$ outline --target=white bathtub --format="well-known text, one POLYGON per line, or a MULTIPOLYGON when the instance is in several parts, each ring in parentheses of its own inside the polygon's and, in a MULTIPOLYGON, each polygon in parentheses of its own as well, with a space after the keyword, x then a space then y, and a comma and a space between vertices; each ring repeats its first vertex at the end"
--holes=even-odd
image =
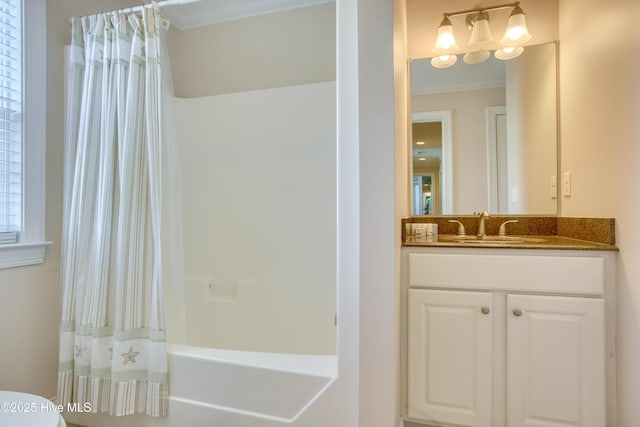
POLYGON ((169 369, 170 399, 169 416, 165 418, 152 418, 144 416, 110 417, 105 415, 65 414, 65 420, 95 427, 166 427, 170 426, 268 427, 289 426, 296 425, 296 421, 330 385, 336 375, 336 356, 252 352, 198 347, 171 344, 169 348, 169 369))
MULTIPOLYGON (((300 355, 226 350, 177 345, 171 345, 169 360, 171 406, 192 405, 221 412, 232 413, 244 418, 273 421, 285 424, 293 423, 298 417, 322 392, 336 375, 336 356, 300 355)), ((264 426, 263 422, 254 425, 264 426)))

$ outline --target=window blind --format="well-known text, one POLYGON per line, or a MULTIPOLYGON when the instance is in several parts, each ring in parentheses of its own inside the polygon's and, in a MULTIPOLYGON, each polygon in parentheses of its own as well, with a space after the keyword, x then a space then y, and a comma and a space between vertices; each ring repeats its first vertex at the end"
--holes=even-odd
POLYGON ((21 0, 0 0, 0 244, 16 242, 16 235, 22 230, 22 193, 23 183, 22 110, 22 9, 21 0))

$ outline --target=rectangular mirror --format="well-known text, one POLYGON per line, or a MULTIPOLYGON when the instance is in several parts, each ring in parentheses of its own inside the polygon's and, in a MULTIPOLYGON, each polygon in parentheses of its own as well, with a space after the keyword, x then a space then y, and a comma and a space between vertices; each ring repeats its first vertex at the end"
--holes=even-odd
POLYGON ((557 193, 558 183, 556 42, 525 47, 523 54, 514 59, 502 61, 492 57, 481 64, 466 64, 461 60, 450 68, 438 69, 431 66, 429 58, 411 60, 410 64, 412 128, 411 136, 412 170, 411 177, 412 215, 468 214, 484 210, 496 214, 530 214, 553 215, 558 213, 557 193))

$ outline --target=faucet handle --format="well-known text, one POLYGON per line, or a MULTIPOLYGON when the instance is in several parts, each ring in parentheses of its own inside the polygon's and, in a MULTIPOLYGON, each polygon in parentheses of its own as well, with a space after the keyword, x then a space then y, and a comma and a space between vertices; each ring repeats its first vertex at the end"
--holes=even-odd
POLYGON ((510 223, 517 223, 520 221, 516 219, 514 220, 509 220, 505 221, 500 225, 499 230, 499 236, 505 236, 507 235, 506 230, 506 225, 510 223))
POLYGON ((488 212, 486 211, 476 211, 472 213, 474 214, 472 215, 477 215, 482 217, 488 217, 490 216, 488 212))
POLYGON ((456 220, 448 220, 448 222, 455 223, 459 224, 458 225, 458 228, 457 235, 462 236, 466 235, 466 233, 464 225, 460 221, 456 220))

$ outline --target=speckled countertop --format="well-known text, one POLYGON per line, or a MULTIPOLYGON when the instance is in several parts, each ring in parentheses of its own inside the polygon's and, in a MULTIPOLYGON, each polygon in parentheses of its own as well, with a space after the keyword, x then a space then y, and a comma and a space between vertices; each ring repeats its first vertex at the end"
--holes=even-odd
POLYGON ((525 242, 501 242, 491 241, 487 242, 475 241, 471 243, 454 241, 458 226, 448 220, 458 220, 464 224, 467 235, 473 236, 477 233, 478 217, 468 215, 466 216, 430 216, 406 218, 402 219, 402 225, 403 247, 445 247, 515 249, 550 249, 614 251, 619 250, 615 243, 615 220, 610 218, 581 218, 546 216, 501 216, 495 215, 486 219, 486 235, 493 236, 498 234, 499 225, 506 220, 518 219, 518 223, 508 225, 508 235, 527 238, 533 241, 525 242), (433 223, 438 224, 439 235, 437 240, 432 240, 429 236, 424 239, 417 239, 407 233, 407 225, 413 223, 433 223))

